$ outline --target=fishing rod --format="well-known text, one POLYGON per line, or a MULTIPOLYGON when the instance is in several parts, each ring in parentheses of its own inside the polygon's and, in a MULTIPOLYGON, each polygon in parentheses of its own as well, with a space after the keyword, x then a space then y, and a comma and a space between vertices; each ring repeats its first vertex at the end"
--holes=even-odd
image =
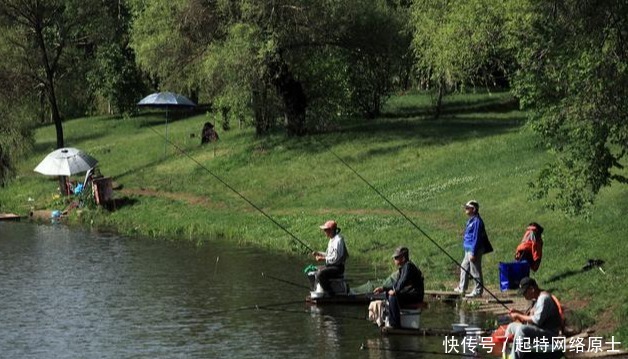
POLYGON ((348 168, 359 178, 365 183, 376 193, 383 199, 415 228, 429 240, 461 269, 472 278, 488 293, 500 304, 505 308, 510 311, 510 308, 508 307, 488 289, 466 269, 443 248, 424 231, 400 209, 385 196, 375 187, 352 167, 332 150, 331 150, 329 146, 325 146, 321 141, 313 137, 317 141, 322 145, 338 160, 348 168))
POLYGON ((296 283, 286 280, 266 274, 267 273, 262 272, 261 275, 261 276, 265 278, 269 278, 283 283, 291 285, 296 287, 303 288, 308 289, 306 290, 311 290, 311 288, 307 286, 300 284, 296 283))
POLYGON ((268 214, 229 184, 219 176, 214 173, 190 155, 184 150, 175 143, 166 138, 153 128, 151 127, 149 128, 159 136, 165 139, 165 141, 171 145, 182 154, 191 160, 225 186, 258 211, 268 219, 280 228, 286 233, 293 239, 303 246, 303 247, 311 252, 315 252, 312 248, 306 244, 268 214))

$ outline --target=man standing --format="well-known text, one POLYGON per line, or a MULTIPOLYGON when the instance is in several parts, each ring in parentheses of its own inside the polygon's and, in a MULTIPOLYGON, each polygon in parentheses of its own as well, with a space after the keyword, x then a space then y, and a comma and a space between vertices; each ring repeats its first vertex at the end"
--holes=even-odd
POLYGON ((469 298, 480 297, 483 293, 482 256, 493 251, 486 232, 484 223, 479 214, 479 203, 474 200, 470 200, 464 205, 465 213, 469 218, 466 225, 463 237, 463 244, 465 255, 461 265, 460 281, 458 287, 454 288, 454 291, 463 294, 465 293, 468 285, 469 274, 473 277, 475 284, 472 292, 464 296, 469 298))
POLYGON ((349 255, 345 243, 344 239, 340 234, 341 229, 337 227, 336 221, 330 220, 319 226, 329 240, 326 252, 313 252, 312 254, 317 261, 325 261, 325 266, 320 267, 316 274, 316 280, 321 285, 322 289, 330 295, 334 295, 333 290, 330 283, 330 279, 340 277, 344 274, 345 266, 345 262, 349 255))
POLYGON ((401 327, 400 307, 407 304, 422 303, 424 298, 424 281, 421 272, 416 265, 409 260, 409 250, 405 247, 398 247, 393 254, 393 259, 400 270, 398 278, 394 283, 392 287, 381 287, 375 288, 374 293, 377 294, 385 292, 388 300, 389 316, 389 322, 390 326, 397 328, 401 327))

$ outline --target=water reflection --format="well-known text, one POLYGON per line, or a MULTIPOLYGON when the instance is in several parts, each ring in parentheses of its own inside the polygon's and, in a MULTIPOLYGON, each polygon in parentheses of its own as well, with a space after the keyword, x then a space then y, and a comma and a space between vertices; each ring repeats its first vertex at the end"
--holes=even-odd
MULTIPOLYGON (((312 307, 303 302, 308 291, 262 278, 261 273, 266 272, 292 282, 308 284, 302 270, 308 260, 235 245, 227 242, 215 241, 199 246, 186 242, 171 242, 126 238, 110 234, 71 230, 66 227, 18 223, 0 225, 0 356, 10 358, 256 358, 435 358, 439 356, 413 354, 402 350, 442 352, 442 338, 404 337, 381 337, 377 328, 366 320, 366 306, 338 306, 312 307), (388 348, 392 350, 359 349, 366 343, 374 348, 388 348)), ((443 305, 433 305, 421 320, 431 327, 447 327, 459 318, 454 308, 443 305)), ((366 278, 368 272, 355 264, 348 274, 360 272, 366 278)))

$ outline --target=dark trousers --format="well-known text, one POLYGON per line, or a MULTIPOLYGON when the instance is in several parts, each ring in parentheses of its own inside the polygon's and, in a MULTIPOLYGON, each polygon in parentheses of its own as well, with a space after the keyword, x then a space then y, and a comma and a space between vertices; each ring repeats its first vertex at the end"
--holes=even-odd
POLYGON ((330 280, 334 278, 340 278, 344 273, 344 266, 322 266, 318 271, 316 276, 319 283, 324 291, 330 293, 328 294, 333 294, 333 291, 331 287, 330 280))
POLYGON ((401 327, 400 310, 403 305, 417 303, 422 302, 421 296, 413 294, 407 294, 402 293, 391 296, 387 295, 388 305, 389 325, 393 327, 397 328, 401 327))

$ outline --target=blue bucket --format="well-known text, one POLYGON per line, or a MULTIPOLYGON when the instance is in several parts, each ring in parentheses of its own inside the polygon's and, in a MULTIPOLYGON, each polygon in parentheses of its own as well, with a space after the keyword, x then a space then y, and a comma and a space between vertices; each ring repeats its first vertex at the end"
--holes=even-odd
POLYGON ((505 291, 511 289, 518 289, 520 281, 525 277, 529 277, 530 271, 530 264, 526 261, 522 261, 518 262, 511 262, 507 263, 501 262, 499 264, 500 288, 501 291, 505 291))

